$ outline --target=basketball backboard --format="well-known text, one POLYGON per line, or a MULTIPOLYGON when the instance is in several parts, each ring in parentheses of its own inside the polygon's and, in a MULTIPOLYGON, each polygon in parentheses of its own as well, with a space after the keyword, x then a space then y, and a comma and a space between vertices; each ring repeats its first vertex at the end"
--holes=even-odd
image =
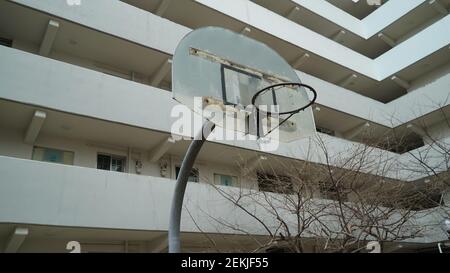
MULTIPOLYGON (((311 107, 290 117, 288 122, 283 123, 276 134, 265 135, 261 130, 268 132, 268 128, 263 128, 262 124, 276 124, 282 121, 283 116, 270 115, 264 118, 266 123, 262 122, 262 118, 251 109, 252 98, 259 90, 274 84, 289 82, 299 83, 300 79, 297 74, 285 60, 265 44, 238 33, 217 27, 205 27, 193 31, 183 38, 177 48, 173 59, 172 82, 173 98, 188 107, 195 112, 202 114, 204 110, 213 106, 215 113, 209 117, 211 121, 222 127, 226 127, 225 120, 230 117, 235 120, 235 130, 259 137, 263 136, 277 138, 281 141, 288 142, 312 135, 316 132, 311 107), (194 98, 201 98, 200 106, 194 103, 194 98), (223 110, 219 115, 217 109, 223 110)), ((269 109, 273 105, 279 107, 278 112, 286 112, 310 102, 306 89, 298 87, 282 87, 286 89, 275 92, 268 92, 258 97, 258 108, 265 104, 269 109)))

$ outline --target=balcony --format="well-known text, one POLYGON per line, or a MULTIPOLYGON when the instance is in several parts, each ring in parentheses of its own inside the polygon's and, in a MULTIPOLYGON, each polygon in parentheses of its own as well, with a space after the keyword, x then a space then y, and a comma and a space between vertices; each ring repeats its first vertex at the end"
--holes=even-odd
MULTIPOLYGON (((12 101, 38 108, 49 109, 77 116, 77 118, 87 117, 123 125, 160 132, 158 138, 160 142, 169 131, 175 119, 170 116, 170 109, 177 104, 171 97, 170 93, 163 90, 65 63, 53 60, 21 51, 0 46, 0 55, 3 61, 0 67, 2 77, 0 96, 3 100, 12 101), (158 112, 160 118, 156 119, 150 118, 158 112)), ((398 121, 408 122, 413 121, 418 113, 427 118, 432 124, 437 118, 430 118, 427 114, 442 115, 441 110, 435 111, 437 106, 427 103, 431 97, 425 91, 432 87, 438 92, 433 92, 433 96, 445 96, 446 90, 440 87, 446 83, 448 77, 444 77, 443 81, 439 80, 432 84, 424 85, 423 92, 413 92, 404 97, 405 101, 398 104, 394 110, 398 117, 398 121), (405 107, 409 103, 424 106, 421 108, 415 107, 413 111, 405 107), (421 96, 426 97, 425 103, 421 96)), ((304 151, 309 148, 308 140, 302 140, 292 143, 282 144, 274 154, 282 157, 298 159, 304 159, 304 151)), ((225 145, 229 147, 228 154, 235 154, 235 149, 244 148, 248 156, 259 150, 258 144, 250 141, 232 142, 228 141, 213 141, 214 145, 225 145)), ((350 149, 356 143, 334 137, 325 137, 333 152, 340 153, 350 149)), ((356 103, 355 109, 360 110, 362 115, 377 116, 372 110, 384 105, 371 101, 355 95, 355 99, 364 99, 363 103, 356 103), (369 102, 365 108, 357 108, 362 106, 369 102)), ((317 81, 323 91, 329 90, 330 94, 334 91, 327 83, 317 81)), ((343 105, 347 102, 340 97, 339 100, 329 100, 330 106, 339 102, 343 105)), ((415 180, 421 177, 405 175, 406 180, 415 180)), ((96 130, 86 130, 80 127, 80 132, 94 133, 96 130)), ((349 127, 353 123, 337 122, 339 124, 349 127)), ((383 109, 387 112, 378 112, 389 117, 390 111, 383 109)), ((336 118, 337 116, 330 114, 324 118, 336 118)), ((321 162, 321 158, 313 158, 313 162, 321 162)), ((324 96, 323 100, 318 102, 326 102, 328 96, 324 96)), ((405 129, 408 123, 400 123, 405 129)), ((408 154, 402 160, 409 161, 408 154)), ((73 127, 78 128, 78 124, 74 122, 73 127)), ((358 126, 357 118, 353 125, 358 126)), ((447 106, 443 112, 449 111, 447 106)), ((386 117, 379 114, 378 118, 386 117)), ((393 159, 398 155, 392 154, 393 159)), ((139 144, 145 146, 144 141, 139 144)), ((354 111, 352 107, 348 111, 354 111)), ((386 124, 389 126, 389 118, 386 124)), ((23 123, 27 123, 26 118, 23 123)))
MULTIPOLYGON (((302 66, 301 70, 333 83, 340 83, 350 75, 355 74, 360 77, 355 83, 347 88, 384 102, 390 101, 405 94, 407 88, 398 85, 390 79, 394 74, 406 81, 413 81, 416 77, 424 75, 444 64, 449 55, 445 45, 448 45, 447 35, 440 35, 448 30, 444 27, 449 18, 445 17, 431 26, 423 30, 394 49, 374 60, 363 56, 339 44, 296 24, 253 3, 245 1, 234 1, 225 5, 218 3, 212 4, 208 1, 187 1, 182 3, 189 6, 190 13, 182 13, 175 22, 180 22, 191 28, 207 25, 218 25, 239 31, 246 26, 252 27, 251 37, 260 40, 275 49, 287 60, 293 63, 307 50, 311 55, 307 65, 302 66), (242 14, 233 12, 239 10, 245 10, 247 6, 251 6, 252 22, 242 14), (193 18, 187 15, 198 11, 205 16, 193 18), (403 54, 415 50, 418 44, 423 49, 414 54, 403 54), (397 60, 392 67, 386 69, 385 65, 391 65, 390 58, 397 60), (277 22, 269 26, 262 23, 267 21, 277 22), (427 38, 431 36, 436 37, 436 33, 439 40, 427 38), (301 42, 297 37, 302 37, 301 42)), ((89 2, 79 7, 70 9, 62 1, 59 6, 47 1, 36 1, 16 0, 15 3, 21 4, 79 24, 168 54, 172 54, 177 43, 190 29, 186 27, 117 1, 112 6, 108 4, 108 8, 103 7, 105 1, 97 1, 93 5, 89 2), (85 16, 93 9, 100 10, 108 10, 108 14, 96 16, 99 18, 121 18, 126 15, 134 20, 121 20, 126 23, 118 25, 114 22, 94 20, 95 16, 85 16), (160 36, 160 29, 170 29, 169 34, 160 36)))
MULTIPOLYGON (((167 231, 170 206, 175 181, 169 179, 104 171, 88 168, 48 163, 0 156, 0 167, 2 175, 0 182, 0 223, 9 223, 76 227, 155 231, 167 231)), ((214 188, 202 183, 189 183, 186 195, 186 205, 205 232, 216 232, 215 226, 206 218, 204 213, 224 217, 230 220, 238 220, 249 221, 245 215, 241 215, 236 210, 234 216, 228 212, 234 211, 231 205, 221 198, 214 188)), ((182 227, 182 232, 199 232, 188 214, 183 214, 182 227)), ((254 234, 264 234, 261 230, 249 227, 254 234)), ((226 228, 222 233, 227 233, 226 228)))
MULTIPOLYGON (((164 251, 167 244, 165 240, 171 199, 175 181, 158 177, 142 176, 104 171, 94 169, 39 162, 0 156, 0 234, 0 243, 8 240, 8 232, 18 227, 27 228, 29 232, 24 241, 21 251, 32 252, 54 251, 63 252, 68 241, 79 240, 86 248, 93 244, 97 246, 109 244, 121 249, 125 244, 136 247, 141 247, 145 241, 146 247, 140 251, 164 251), (39 250, 35 248, 37 240, 41 242, 39 250)), ((220 224, 211 218, 220 219, 225 222, 239 224, 239 227, 262 240, 266 233, 255 220, 235 207, 221 196, 214 187, 201 183, 188 183, 185 199, 185 207, 182 217, 182 238, 187 250, 193 251, 200 241, 205 242, 204 234, 209 233, 217 242, 216 248, 232 249, 238 245, 241 250, 246 247, 256 247, 251 243, 256 237, 243 236, 237 231, 220 224)), ((429 226, 425 237, 414 240, 414 242, 432 242, 445 239, 437 227, 429 226)), ((425 226, 440 220, 438 213, 424 212, 427 216, 420 221, 425 226)), ((240 189, 226 188, 230 194, 240 189)))
MULTIPOLYGON (((88 243, 95 233, 97 241, 108 240, 120 240, 148 241, 156 248, 158 240, 165 238, 168 226, 170 205, 175 181, 169 179, 111 172, 82 167, 68 166, 0 156, 0 236, 0 243, 8 238, 6 231, 15 226, 27 226, 35 233, 30 233, 29 239, 34 240, 54 234, 50 239, 59 242, 58 251, 66 250, 61 241, 81 240, 88 243)), ((233 208, 230 202, 224 200, 213 187, 200 183, 189 183, 185 198, 185 208, 182 218, 182 226, 183 238, 187 244, 195 248, 195 240, 204 241, 205 237, 199 232, 199 227, 206 233, 217 233, 220 227, 221 236, 235 236, 237 232, 222 226, 218 227, 216 222, 207 215, 213 215, 231 222, 237 221, 254 235, 264 235, 263 230, 251 219, 243 213, 233 208)), ((236 236, 236 242, 247 244, 247 240, 236 236)), ((217 238, 219 242, 224 239, 217 238)))
MULTIPOLYGON (((147 84, 149 82, 133 79, 133 72, 147 78, 152 78, 173 52, 161 44, 172 45, 172 50, 183 34, 187 33, 189 29, 120 2, 116 2, 120 5, 116 7, 127 11, 134 10, 138 15, 141 25, 144 21, 149 20, 153 23, 160 24, 161 28, 170 28, 174 36, 155 39, 157 32, 145 41, 130 37, 126 37, 117 29, 106 29, 113 26, 97 26, 102 32, 66 21, 61 21, 60 37, 55 41, 54 48, 55 53, 48 57, 107 73, 117 75, 113 70, 121 71, 119 76, 128 79, 147 84), (85 42, 86 39, 98 41, 94 44, 85 42), (104 69, 96 64, 100 64, 113 69, 104 69), (119 52, 133 52, 124 55, 119 52), (78 45, 70 45, 70 40, 78 45), (145 19, 147 15, 151 19, 145 19), (166 50, 167 54, 161 52, 166 50)), ((368 121, 381 125, 383 130, 402 125, 388 117, 394 113, 402 117, 398 120, 402 123, 410 122, 437 109, 430 101, 445 101, 447 94, 445 87, 449 77, 444 74, 448 71, 448 67, 443 67, 422 78, 411 83, 410 94, 405 95, 389 104, 384 104, 352 92, 348 89, 302 72, 298 72, 302 80, 317 88, 320 92, 317 103, 329 109, 333 115, 345 121, 346 126, 337 127, 338 122, 334 120, 322 125, 324 127, 335 126, 327 129, 344 132, 368 121)), ((14 13, 32 19, 34 24, 26 26, 15 26, 8 29, 5 34, 16 38, 17 49, 35 53, 35 44, 41 42, 39 36, 32 33, 42 33, 50 17, 46 14, 36 12, 5 1, 9 5, 5 9, 5 26, 7 17, 14 13)), ((438 63, 447 60, 446 56, 437 54, 431 62, 431 66, 424 61, 421 66, 431 69, 438 63)), ((57 6, 46 7, 44 2, 33 2, 33 4, 45 5, 41 9, 47 9, 58 14, 66 9, 59 11, 57 6)), ((170 90, 170 72, 162 81, 163 89, 170 90)), ((327 113, 326 118, 318 115, 317 123, 327 122, 330 117, 327 113)), ((92 28, 93 21, 84 22, 90 18, 84 18, 79 22, 92 28)), ((379 85, 373 92, 377 93, 385 93, 386 89, 379 85)), ((408 73, 415 77, 419 75, 411 68, 408 73)), ((134 23, 126 21, 130 29, 135 29, 134 23)), ((74 21, 79 14, 75 12, 72 16, 74 21)), ((450 51, 442 49, 443 54, 450 51)), ((159 85, 149 84, 156 87, 159 85)))

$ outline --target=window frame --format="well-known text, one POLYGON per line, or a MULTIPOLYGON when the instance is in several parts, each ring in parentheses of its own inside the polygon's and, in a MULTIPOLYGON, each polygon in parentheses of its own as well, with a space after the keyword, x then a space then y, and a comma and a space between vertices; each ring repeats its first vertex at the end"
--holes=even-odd
POLYGON ((218 185, 222 186, 235 187, 239 187, 240 183, 239 178, 239 176, 235 175, 220 173, 213 172, 215 173, 213 173, 214 181, 215 182, 216 175, 221 176, 228 176, 232 178, 236 178, 236 185, 231 185, 231 186, 219 184, 218 185))
POLYGON ((257 172, 256 177, 259 191, 275 193, 282 194, 289 194, 293 193, 293 185, 292 178, 288 176, 284 175, 274 174, 262 172, 257 172), (280 179, 285 179, 284 183, 286 183, 286 186, 282 188, 270 187, 272 183, 271 180, 276 180, 274 179, 282 180, 280 179), (262 185, 265 184, 267 185, 262 185))
POLYGON ((96 169, 99 170, 115 172, 122 173, 128 173, 128 171, 127 164, 128 160, 127 156, 120 155, 107 153, 99 152, 97 152, 96 159, 96 169), (98 157, 100 156, 105 156, 110 157, 109 168, 109 170, 101 169, 98 168, 98 157), (118 159, 123 160, 123 171, 118 171, 112 170, 113 159, 118 159))
POLYGON ((55 148, 47 146, 33 145, 31 156, 31 160, 35 161, 48 163, 59 164, 69 166, 75 166, 75 152, 70 150, 66 150, 58 148, 55 148), (34 159, 35 153, 36 152, 35 150, 36 148, 40 149, 44 149, 53 150, 65 153, 71 153, 72 155, 72 164, 68 164, 57 162, 47 161, 34 159))
MULTIPOLYGON (((191 171, 191 174, 192 174, 193 171, 197 172, 197 180, 199 181, 192 181, 188 179, 188 182, 196 183, 200 183, 200 172, 198 168, 193 167, 191 171)), ((178 178, 179 171, 181 170, 181 165, 175 165, 175 170, 174 168, 175 174, 175 180, 179 179, 178 178), (178 168, 178 172, 177 170, 178 168)), ((191 176, 190 174, 190 178, 191 176)))

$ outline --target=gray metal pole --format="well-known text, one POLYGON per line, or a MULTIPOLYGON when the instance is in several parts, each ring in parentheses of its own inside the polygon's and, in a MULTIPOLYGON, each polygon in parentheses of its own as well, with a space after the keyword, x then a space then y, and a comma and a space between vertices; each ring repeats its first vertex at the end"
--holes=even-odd
POLYGON ((205 128, 211 127, 208 133, 212 132, 215 126, 212 122, 208 121, 202 125, 202 129, 190 145, 181 165, 176 184, 172 201, 169 224, 168 237, 169 253, 180 253, 180 230, 181 216, 184 196, 188 180, 190 174, 196 158, 204 143, 209 135, 202 135, 205 128))

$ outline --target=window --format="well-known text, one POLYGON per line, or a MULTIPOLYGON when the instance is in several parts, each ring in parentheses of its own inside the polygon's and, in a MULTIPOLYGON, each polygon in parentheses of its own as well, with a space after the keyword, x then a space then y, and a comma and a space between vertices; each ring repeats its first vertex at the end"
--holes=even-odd
POLYGON ((125 164, 126 160, 124 157, 101 154, 97 154, 97 169, 112 171, 121 172, 125 172, 125 164))
MULTIPOLYGON (((188 179, 189 182, 199 182, 199 173, 198 169, 193 168, 191 171, 191 172, 188 179)), ((178 165, 176 168, 176 179, 177 179, 181 168, 178 165)))
POLYGON ((222 91, 223 101, 227 104, 241 105, 246 106, 251 104, 251 98, 250 94, 253 94, 254 90, 259 90, 262 80, 259 76, 250 73, 246 71, 241 70, 237 68, 222 64, 221 67, 222 87, 222 91))
POLYGON ((225 186, 237 186, 238 184, 238 178, 235 176, 226 175, 220 174, 214 174, 214 180, 215 184, 225 186))
POLYGON ((257 177, 258 185, 260 191, 271 192, 277 193, 290 194, 293 192, 293 188, 291 180, 291 178, 287 176, 267 174, 265 173, 257 173, 257 177))
POLYGON ((74 156, 73 152, 59 150, 55 149, 39 147, 35 147, 33 148, 33 152, 32 159, 34 160, 46 162, 50 162, 68 165, 73 165, 74 156))
MULTIPOLYGON (((339 191, 340 190, 335 187, 333 187, 332 183, 328 181, 326 181, 324 182, 319 184, 320 190, 321 193, 324 198, 333 200, 337 200, 340 198, 344 201, 348 200, 347 195, 347 193, 342 192, 340 195, 339 191)), ((344 191, 342 188, 341 191, 344 191)))

